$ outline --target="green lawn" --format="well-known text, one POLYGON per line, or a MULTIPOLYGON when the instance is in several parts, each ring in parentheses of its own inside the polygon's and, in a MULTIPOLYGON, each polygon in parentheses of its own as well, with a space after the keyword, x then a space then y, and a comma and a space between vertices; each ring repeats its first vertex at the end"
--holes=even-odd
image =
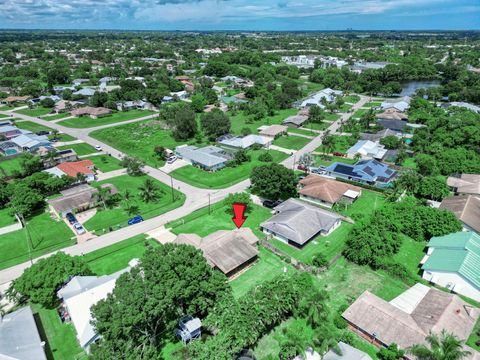
POLYGON ((330 122, 338 120, 340 117, 340 115, 335 113, 325 113, 325 119, 326 121, 330 121, 330 122))
POLYGON ((380 101, 373 101, 369 102, 362 106, 367 107, 378 107, 382 104, 381 103, 380 101))
POLYGON ((36 304, 31 304, 33 312, 39 319, 39 331, 42 337, 47 339, 47 343, 45 347, 47 356, 48 359, 59 360, 74 360, 87 359, 86 354, 77 342, 75 329, 73 324, 66 323, 62 323, 59 315, 56 309, 46 309, 36 304))
POLYGON ((358 199, 351 205, 350 205, 345 209, 338 210, 336 206, 333 210, 342 214, 343 215, 348 216, 356 220, 361 219, 363 216, 371 214, 375 210, 380 208, 384 204, 385 200, 384 195, 381 193, 368 190, 362 188, 362 193, 358 199))
MULTIPOLYGON (((76 140, 76 138, 67 134, 63 133, 60 133, 56 135, 56 137, 57 141, 62 142, 66 142, 76 140)), ((55 136, 52 135, 49 135, 49 139, 51 139, 55 136)))
MULTIPOLYGON (((193 166, 191 165, 185 166, 170 173, 173 177, 177 179, 198 187, 215 189, 227 187, 249 178, 250 174, 254 167, 264 164, 267 164, 258 160, 258 156, 266 150, 248 151, 252 158, 251 162, 244 163, 236 167, 226 167, 215 172, 209 172, 193 166)), ((280 162, 290 155, 273 150, 269 150, 274 162, 280 162)), ((304 139, 308 142, 309 139, 304 139)), ((294 137, 297 138, 302 139, 304 138, 294 137)))
POLYGON ((94 164, 97 169, 103 172, 107 172, 115 170, 121 169, 122 167, 119 160, 111 156, 105 155, 99 155, 95 156, 92 156, 84 158, 81 159, 84 160, 91 160, 94 164))
MULTIPOLYGON (((356 142, 354 138, 351 136, 331 135, 333 139, 334 145, 332 152, 339 152, 344 153, 356 142)), ((323 145, 319 146, 315 151, 322 152, 328 150, 326 149, 325 149, 323 145)))
POLYGON ((76 152, 78 156, 86 155, 94 153, 98 152, 97 151, 94 147, 86 143, 79 143, 77 144, 65 145, 57 147, 58 151, 59 150, 73 149, 76 152))
POLYGON ((155 146, 160 145, 165 147, 173 151, 176 146, 187 143, 194 144, 194 140, 187 142, 177 142, 171 135, 171 131, 163 129, 163 125, 157 121, 151 120, 135 123, 122 125, 94 131, 89 135, 129 155, 134 156, 142 160, 147 164, 156 167, 162 166, 165 162, 159 160, 153 150, 155 146))
POLYGON ((45 115, 51 112, 52 110, 52 108, 46 108, 44 107, 41 106, 30 109, 23 109, 16 111, 17 113, 33 117, 37 117, 45 115))
MULTIPOLYGON (((127 175, 123 175, 103 181, 91 183, 92 186, 98 187, 103 184, 113 184, 121 195, 128 189, 131 194, 130 204, 138 206, 138 214, 147 219, 154 217, 174 209, 182 205, 186 199, 184 194, 174 190, 175 199, 172 203, 172 197, 170 187, 156 180, 154 180, 161 192, 158 201, 147 203, 140 199, 139 194, 139 188, 149 176, 145 176, 135 177, 127 175)), ((124 201, 122 200, 117 207, 104 209, 101 206, 97 208, 97 213, 83 225, 90 231, 102 232, 110 227, 114 228, 127 226, 127 221, 134 215, 130 215, 123 209, 124 201)))
POLYGON ((278 248, 289 255, 305 263, 310 263, 314 256, 319 253, 323 253, 329 261, 332 259, 343 250, 348 232, 352 229, 352 224, 343 222, 340 227, 335 230, 328 236, 318 236, 310 241, 301 249, 296 248, 281 241, 274 238, 275 239, 269 240, 278 248))
POLYGON ((328 122, 322 121, 321 123, 307 122, 303 127, 303 129, 307 129, 316 130, 322 131, 328 128, 331 124, 328 122))
POLYGON ((414 169, 418 168, 414 157, 409 157, 405 159, 405 161, 400 165, 403 167, 414 169))
POLYGON ((335 156, 331 156, 315 155, 314 159, 315 163, 315 166, 328 166, 333 163, 336 162, 341 162, 349 164, 354 164, 357 162, 353 159, 350 159, 342 157, 335 156))
POLYGON ((358 110, 354 112, 351 118, 355 119, 359 119, 370 110, 366 109, 358 109, 358 110))
POLYGON ((339 111, 343 113, 350 111, 352 109, 353 105, 348 104, 344 104, 340 107, 339 111))
POLYGON ((305 135, 313 137, 319 136, 317 135, 319 134, 311 131, 306 127, 302 128, 288 128, 288 133, 298 134, 305 135))
POLYGON ((8 208, 3 208, 5 209, 0 209, 0 228, 3 227, 14 224, 16 222, 16 218, 10 214, 10 209, 8 208))
POLYGON ((3 176, 12 176, 15 171, 15 170, 20 171, 21 169, 20 161, 21 157, 15 157, 17 158, 12 158, 7 160, 1 161, 0 162, 0 178, 3 174, 3 176))
POLYGON ((296 270, 290 265, 283 262, 280 258, 261 246, 259 246, 259 253, 257 262, 247 270, 234 279, 230 282, 235 297, 240 297, 246 294, 250 290, 261 283, 271 280, 275 277, 284 273, 284 268, 287 268, 287 275, 293 274, 296 270))
POLYGON ((0 114, 0 119, 7 118, 11 116, 4 114, 0 114))
POLYGON ((59 124, 67 127, 76 128, 86 128, 93 127, 115 123, 134 119, 150 115, 155 113, 153 111, 145 110, 131 110, 124 112, 116 112, 110 115, 109 115, 95 119, 91 119, 90 117, 85 117, 73 118, 58 122, 59 124))
POLYGON ((426 242, 419 242, 414 240, 407 236, 401 235, 402 241, 402 245, 398 253, 394 255, 393 259, 399 263, 404 265, 409 270, 411 274, 416 276, 421 277, 419 264, 421 260, 425 254, 424 250, 426 246, 426 242))
POLYGON ((131 238, 84 255, 84 259, 92 271, 98 276, 111 274, 127 267, 129 261, 135 258, 141 258, 145 252, 147 244, 153 247, 157 247, 161 245, 155 240, 153 239, 146 240, 145 235, 141 234, 131 238))
POLYGON ((285 135, 278 138, 273 141, 273 145, 275 145, 283 148, 288 149, 298 150, 302 148, 312 140, 310 139, 309 139, 292 135, 285 135))
MULTIPOLYGON (((34 216, 27 221, 27 230, 31 237, 32 251, 32 257, 34 258, 39 256, 67 246, 75 244, 74 234, 63 221, 52 220, 48 212, 45 212, 34 216)), ((27 261, 29 258, 29 254, 27 242, 27 233, 25 229, 21 229, 1 236, 0 243, 0 269, 4 269, 11 266, 27 261)))
POLYGON ((52 131, 52 129, 48 127, 35 123, 31 121, 16 121, 15 124, 16 127, 34 132, 35 133, 36 133, 40 131, 52 131))
POLYGON ((349 96, 344 96, 343 98, 346 103, 350 103, 354 104, 358 102, 360 99, 361 98, 357 95, 347 95, 349 96))
POLYGON ((59 114, 45 116, 45 115, 40 117, 44 120, 45 120, 49 121, 61 119, 72 116, 68 113, 59 113, 59 114))
POLYGON ((239 112, 237 115, 233 116, 229 113, 226 114, 230 116, 231 124, 231 132, 235 134, 241 134, 241 130, 244 128, 249 128, 252 133, 257 133, 257 130, 260 126, 265 125, 281 124, 284 119, 290 116, 297 114, 298 110, 296 109, 285 109, 283 110, 279 110, 276 115, 268 117, 252 122, 248 120, 248 116, 246 116, 243 112, 239 112))
MULTIPOLYGON (((181 219, 175 221, 166 225, 166 227, 171 227, 174 234, 189 233, 195 233, 202 237, 210 234, 218 230, 232 230, 236 228, 231 218, 232 216, 229 210, 222 203, 219 203, 212 205, 210 214, 208 214, 208 208, 202 208, 192 213, 181 219)), ((265 235, 259 229, 260 224, 270 218, 272 215, 269 209, 258 205, 253 204, 250 212, 246 214, 247 218, 243 226, 248 227, 255 233, 257 237, 261 238, 265 235)))
POLYGON ((480 345, 475 344, 478 342, 480 342, 480 318, 479 318, 471 334, 466 343, 469 346, 477 351, 479 351, 480 353, 480 345))

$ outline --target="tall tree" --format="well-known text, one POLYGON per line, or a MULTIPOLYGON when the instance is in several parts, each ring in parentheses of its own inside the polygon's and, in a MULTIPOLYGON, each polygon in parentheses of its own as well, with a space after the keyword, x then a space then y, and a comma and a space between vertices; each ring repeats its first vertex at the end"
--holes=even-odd
POLYGON ((252 192, 260 196, 271 200, 286 199, 297 196, 297 179, 294 171, 278 164, 273 163, 271 164, 259 166, 254 168, 250 177, 252 185, 252 192))
POLYGON ((231 123, 229 118, 224 112, 219 109, 214 109, 210 112, 202 115, 201 122, 202 128, 204 132, 211 140, 215 140, 219 136, 226 134, 230 131, 231 123))
POLYGON ((408 352, 413 355, 419 360, 462 360, 469 356, 471 353, 463 349, 463 342, 453 334, 448 333, 444 330, 439 334, 431 333, 426 339, 429 346, 423 345, 416 345, 410 348, 408 352))
POLYGON ((154 181, 154 180, 150 178, 146 178, 144 182, 139 188, 140 192, 140 196, 143 201, 147 203, 158 201, 160 190, 158 186, 154 181))

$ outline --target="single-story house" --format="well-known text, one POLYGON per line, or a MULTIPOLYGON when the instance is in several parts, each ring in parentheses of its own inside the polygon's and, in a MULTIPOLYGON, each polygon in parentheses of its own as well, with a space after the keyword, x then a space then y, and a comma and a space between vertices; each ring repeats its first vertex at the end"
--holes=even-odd
POLYGON ((12 105, 18 102, 24 102, 28 101, 31 97, 32 96, 7 96, 9 97, 0 100, 0 104, 12 105))
POLYGON ((91 118, 96 119, 96 118, 111 114, 112 111, 110 109, 102 107, 93 107, 85 106, 87 107, 82 107, 71 111, 70 114, 77 117, 84 116, 88 116, 91 118))
POLYGON ((0 137, 5 137, 6 139, 10 139, 16 137, 25 133, 25 132, 15 126, 14 126, 10 124, 8 124, 0 126, 0 137))
POLYGON ((264 147, 270 146, 273 140, 272 138, 258 135, 251 134, 243 137, 237 137, 227 138, 220 141, 219 140, 219 144, 231 148, 241 149, 245 149, 249 148, 255 144, 258 144, 264 147))
POLYGON ((90 97, 94 95, 95 94, 95 90, 91 88, 83 88, 75 92, 73 92, 73 95, 78 96, 86 97, 90 97))
POLYGON ((409 96, 406 96, 396 99, 385 100, 385 101, 381 103, 381 108, 384 110, 391 109, 395 109, 401 112, 405 112, 410 106, 411 99, 409 96))
POLYGON ((95 331, 95 329, 92 323, 91 307, 100 301, 105 299, 114 290, 117 279, 123 274, 127 272, 139 262, 135 259, 130 262, 128 267, 110 275, 98 276, 75 276, 63 287, 57 293, 58 298, 62 301, 62 306, 67 316, 66 320, 71 322, 75 329, 77 339, 81 347, 88 352, 90 345, 99 339, 99 335, 95 331))
POLYGON ((116 107, 118 111, 125 111, 135 109, 142 109, 140 110, 147 109, 153 109, 154 105, 149 102, 148 102, 141 100, 137 100, 135 101, 124 101, 116 102, 116 107))
POLYGON ((379 131, 375 133, 360 133, 360 139, 363 140, 368 140, 376 142, 387 136, 395 136, 399 138, 403 136, 401 132, 398 132, 387 128, 379 131))
POLYGON ((218 147, 214 146, 208 146, 201 148, 197 148, 196 146, 182 145, 183 146, 178 146, 175 150, 176 155, 181 158, 189 162, 193 165, 198 166, 204 170, 213 171, 218 170, 224 167, 228 161, 232 159, 233 155, 228 153, 224 150, 218 147))
POLYGON ((288 127, 287 126, 274 124, 275 125, 264 126, 260 126, 262 127, 258 128, 259 131, 259 135, 266 136, 273 138, 274 138, 283 134, 286 134, 287 132, 288 127))
POLYGON ((480 113, 480 106, 472 104, 465 102, 451 102, 447 104, 448 107, 452 106, 457 107, 461 107, 477 113, 480 113))
POLYGON ((258 253, 257 245, 258 239, 254 234, 250 228, 243 228, 232 231, 220 230, 202 238, 195 234, 180 234, 174 241, 174 243, 191 245, 202 251, 205 258, 212 267, 216 268, 229 277, 234 275, 251 264, 257 259, 258 253))
POLYGON ((10 143, 11 141, 24 151, 27 151, 33 153, 37 151, 41 148, 54 149, 51 142, 49 141, 47 136, 43 135, 40 136, 35 134, 23 134, 10 139, 10 143))
POLYGON ((7 140, 7 141, 0 142, 0 153, 4 156, 8 156, 15 155, 22 152, 22 148, 13 142, 7 140))
POLYGON ((361 194, 361 188, 353 185, 338 181, 315 174, 311 174, 299 181, 300 187, 299 193, 301 199, 331 208, 336 202, 343 201, 349 204, 353 203, 361 194))
POLYGON ((73 109, 77 107, 82 104, 80 102, 74 101, 61 100, 55 104, 54 109, 55 112, 58 113, 66 112, 73 109))
POLYGON ((464 229, 467 230, 474 231, 480 234, 480 196, 470 195, 460 195, 458 196, 448 197, 444 199, 441 203, 439 208, 448 210, 453 212, 455 215, 463 224, 464 229))
POLYGON ((350 345, 340 341, 337 345, 341 353, 338 353, 331 349, 323 356, 322 360, 372 360, 370 356, 366 353, 350 345))
POLYGON ((288 117, 282 121, 282 124, 288 127, 299 128, 308 120, 308 116, 304 115, 300 115, 296 114, 298 115, 293 115, 288 117))
POLYGON ((47 99, 51 99, 54 103, 56 103, 62 100, 59 96, 55 95, 51 95, 49 96, 41 96, 37 98, 33 98, 28 101, 28 102, 32 104, 36 104, 42 101, 43 100, 47 99))
POLYGON ((438 237, 432 237, 429 242, 427 254, 422 260, 423 278, 427 280, 457 293, 471 298, 480 302, 480 235, 469 231, 464 231, 450 234, 438 237))
POLYGON ((75 86, 79 86, 85 83, 87 83, 91 80, 87 79, 75 79, 72 81, 72 85, 75 86))
POLYGON ((335 90, 328 88, 318 91, 318 92, 303 100, 301 104, 301 107, 306 107, 315 105, 324 108, 324 106, 322 103, 322 99, 324 99, 328 102, 333 102, 337 96, 342 96, 344 92, 336 90, 335 90))
POLYGON ((95 206, 94 198, 93 196, 98 190, 88 185, 84 184, 83 185, 79 185, 69 189, 61 191, 62 196, 60 197, 48 200, 47 202, 51 211, 60 219, 66 216, 67 213, 80 212, 91 208, 95 206))
POLYGON ((290 199, 275 207, 275 215, 265 222, 260 225, 261 230, 265 233, 273 236, 284 242, 298 247, 302 247, 310 240, 319 235, 327 236, 336 229, 341 223, 341 216, 335 213, 320 208, 297 199, 290 199))
POLYGON ((374 185, 381 188, 386 187, 396 178, 398 173, 387 165, 379 162, 373 159, 371 160, 362 160, 353 165, 340 162, 336 162, 325 168, 327 175, 342 178, 348 180, 374 185))
POLYGON ((375 115, 376 119, 381 120, 400 120, 407 121, 409 116, 395 108, 388 108, 383 112, 375 115))
POLYGON ((403 132, 404 130, 408 125, 407 121, 401 120, 393 120, 381 119, 377 119, 377 124, 382 126, 385 129, 389 129, 398 132, 403 132))
POLYGON ((66 149, 64 150, 57 150, 55 153, 54 157, 52 158, 48 156, 50 152, 40 152, 40 150, 37 154, 41 156, 45 167, 52 167, 58 164, 65 162, 73 162, 78 160, 78 157, 76 152, 72 149, 66 149))
POLYGON ((346 153, 347 153, 348 157, 353 158, 357 153, 361 155, 362 158, 373 158, 379 160, 383 159, 386 155, 387 151, 384 146, 379 143, 368 140, 359 140, 355 145, 348 149, 346 153))
POLYGON ((187 91, 183 90, 184 91, 172 92, 170 93, 170 97, 171 96, 178 99, 179 100, 185 100, 189 98, 189 93, 187 91))
POLYGON ((45 343, 41 339, 31 308, 27 306, 0 317, 0 359, 9 360, 47 360, 44 348, 45 343))
POLYGON ((455 177, 451 176, 447 178, 447 185, 453 189, 456 194, 465 195, 480 195, 480 174, 461 174, 460 177, 455 177))
POLYGON ((62 162, 55 166, 49 169, 43 170, 57 177, 66 176, 75 177, 79 174, 83 174, 88 182, 94 181, 95 179, 94 163, 90 160, 79 160, 81 161, 67 162, 62 162))
MULTIPOLYGON (((470 335, 479 316, 479 309, 467 303, 457 296, 418 283, 389 302, 382 299, 368 291, 359 296, 356 300, 342 315, 349 325, 350 329, 356 332, 377 346, 387 346, 395 342, 400 348, 405 349, 418 344, 427 344, 425 338, 431 333, 440 333, 443 329, 462 340, 466 340, 470 335)), ((465 359, 477 359, 475 350, 469 349, 472 354, 465 359)), ((407 354, 407 358, 414 358, 407 354)))

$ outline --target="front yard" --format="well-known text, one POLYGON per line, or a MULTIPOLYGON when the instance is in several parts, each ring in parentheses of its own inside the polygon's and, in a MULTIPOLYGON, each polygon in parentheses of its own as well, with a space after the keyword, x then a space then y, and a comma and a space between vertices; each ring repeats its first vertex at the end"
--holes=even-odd
POLYGON ((47 114, 51 112, 52 110, 52 108, 48 108, 40 106, 30 109, 22 109, 14 112, 21 114, 33 117, 39 117, 47 114))
POLYGON ((58 151, 59 150, 73 149, 76 152, 78 156, 88 155, 89 154, 96 153, 97 151, 94 147, 86 143, 79 143, 77 144, 65 145, 57 147, 58 151))
MULTIPOLYGON (((253 150, 248 152, 252 157, 251 161, 242 164, 236 167, 226 167, 215 172, 209 172, 190 165, 182 167, 170 173, 173 177, 196 187, 218 189, 228 187, 250 177, 250 175, 254 167, 267 164, 258 160, 258 156, 266 151, 264 150, 253 150)), ((269 152, 273 158, 273 162, 279 163, 288 157, 289 155, 279 151, 269 150, 269 152)), ((309 141, 309 139, 295 137, 297 138, 309 141)))
POLYGON ((287 149, 298 150, 302 148, 312 140, 304 137, 303 137, 292 135, 283 135, 273 141, 273 145, 281 147, 287 149))
POLYGON ((265 125, 281 124, 283 120, 290 116, 297 114, 298 109, 285 109, 283 110, 278 110, 276 115, 272 116, 266 117, 262 119, 254 121, 249 120, 248 116, 241 112, 234 116, 229 113, 226 114, 230 116, 231 124, 231 132, 234 134, 241 134, 243 128, 249 128, 254 135, 258 132, 257 130, 260 126, 265 125))
POLYGON ((87 128, 110 124, 121 122, 138 118, 143 117, 154 114, 154 112, 149 110, 129 110, 131 111, 119 112, 115 112, 110 115, 105 116, 95 119, 88 117, 84 117, 72 118, 65 120, 59 122, 59 124, 67 127, 76 128, 87 128))
POLYGON ((63 221, 56 221, 51 218, 48 212, 44 212, 34 216, 27 221, 27 229, 21 229, 16 231, 1 235, 0 244, 0 269, 4 269, 9 267, 29 260, 29 246, 27 240, 29 235, 31 239, 31 256, 33 258, 76 243, 73 233, 63 221))
POLYGON ((150 177, 158 187, 160 196, 156 202, 144 202, 139 195, 139 187, 143 185, 144 181, 149 177, 145 175, 139 177, 135 177, 127 175, 123 175, 102 181, 90 183, 93 187, 99 187, 103 184, 112 184, 118 191, 120 200, 116 207, 104 209, 101 205, 97 207, 97 213, 90 219, 84 223, 85 228, 90 231, 94 231, 100 234, 111 227, 116 229, 121 227, 128 226, 127 221, 135 215, 141 215, 144 219, 148 219, 172 210, 182 205, 185 200, 185 195, 174 189, 175 200, 173 201, 170 187, 150 177), (132 207, 138 207, 136 212, 129 215, 125 208, 127 203, 132 207), (128 190, 130 194, 130 198, 126 201, 125 192, 128 190))
POLYGON ((94 156, 90 156, 81 159, 84 160, 90 160, 94 163, 95 167, 96 168, 102 172, 107 172, 121 169, 122 167, 119 160, 111 156, 105 155, 98 155, 94 156))

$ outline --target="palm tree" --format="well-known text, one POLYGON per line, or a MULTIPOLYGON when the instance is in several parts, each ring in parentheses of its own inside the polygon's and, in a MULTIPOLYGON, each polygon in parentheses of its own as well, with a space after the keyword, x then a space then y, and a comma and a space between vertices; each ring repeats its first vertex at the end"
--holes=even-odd
POLYGON ((140 191, 140 196, 144 202, 149 203, 157 200, 159 196, 158 191, 158 187, 154 182, 152 179, 147 178, 139 189, 140 191))
POLYGON ((139 212, 139 208, 138 206, 134 204, 126 203, 124 209, 127 213, 128 215, 132 215, 140 213, 139 212))
POLYGON ((103 204, 104 209, 107 209, 107 203, 111 196, 111 192, 109 188, 99 188, 97 192, 93 193, 95 194, 93 195, 96 202, 99 202, 103 204))
POLYGON ((353 158, 355 161, 356 162, 358 162, 361 158, 362 157, 360 153, 357 152, 357 154, 356 152, 353 158))
POLYGON ((472 354, 468 351, 463 350, 463 342, 454 335, 443 330, 440 334, 436 334, 432 333, 425 338, 429 346, 423 345, 415 345, 408 349, 408 352, 413 355, 419 360, 461 360, 472 354))
POLYGON ((53 129, 51 133, 52 135, 52 139, 56 140, 58 138, 59 130, 57 129, 53 129))

